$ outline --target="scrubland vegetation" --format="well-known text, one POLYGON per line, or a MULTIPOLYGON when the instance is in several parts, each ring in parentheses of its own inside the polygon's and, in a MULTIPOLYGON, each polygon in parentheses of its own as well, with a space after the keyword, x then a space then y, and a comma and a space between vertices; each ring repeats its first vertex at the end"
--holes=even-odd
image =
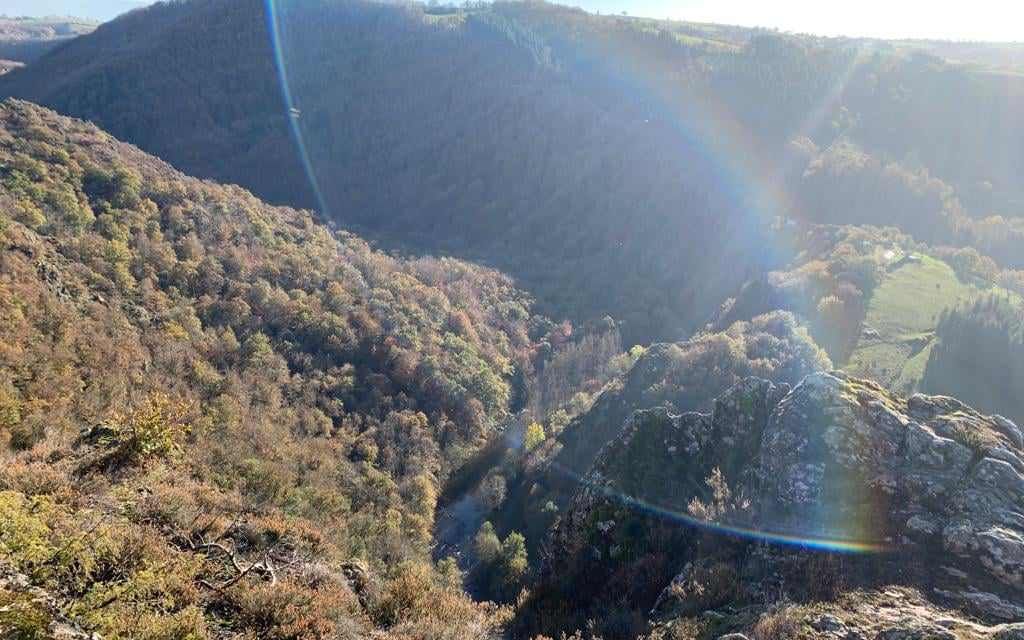
POLYGON ((0 426, 5 448, 0 484, 0 545, 6 562, 58 595, 68 615, 107 637, 215 637, 223 631, 262 638, 363 637, 373 628, 391 629, 396 638, 436 634, 453 626, 461 637, 483 637, 501 613, 463 596, 460 570, 450 562, 433 565, 427 552, 439 486, 512 411, 513 379, 529 368, 529 301, 501 275, 454 260, 401 260, 378 253, 350 234, 331 235, 306 213, 266 206, 242 190, 194 181, 95 130, 24 103, 6 102, 0 111, 0 150, 3 254, 0 284, 0 426))

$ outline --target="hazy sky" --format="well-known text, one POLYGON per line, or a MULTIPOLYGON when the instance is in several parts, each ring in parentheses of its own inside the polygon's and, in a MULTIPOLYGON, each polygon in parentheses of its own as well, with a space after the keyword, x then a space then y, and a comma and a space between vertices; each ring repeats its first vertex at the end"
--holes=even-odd
POLYGON ((64 15, 101 20, 108 20, 126 11, 150 3, 140 0, 0 0, 0 14, 5 14, 11 16, 33 16, 64 15))
MULTIPOLYGON (((631 15, 659 17, 765 27, 827 35, 870 36, 888 38, 929 38, 1016 41, 1024 41, 1024 4, 1019 0, 661 0, 558 0, 567 4, 575 4, 592 11, 615 12, 628 11, 631 15)), ((65 14, 107 20, 122 12, 145 3, 140 0, 0 0, 0 13, 19 15, 65 14)))
POLYGON ((632 15, 671 18, 773 28, 826 35, 842 35, 890 38, 925 38, 1015 41, 1024 41, 1024 3, 1016 0, 690 0, 576 0, 576 4, 586 9, 607 12, 627 11, 632 15))

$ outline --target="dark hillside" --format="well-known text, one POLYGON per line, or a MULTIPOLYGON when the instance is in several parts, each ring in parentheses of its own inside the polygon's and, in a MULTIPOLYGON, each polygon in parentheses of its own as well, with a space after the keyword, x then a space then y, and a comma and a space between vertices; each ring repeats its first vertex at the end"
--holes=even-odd
POLYGON ((20 95, 95 123, 170 163, 206 178, 246 185, 268 200, 312 207, 313 201, 304 193, 305 179, 292 147, 261 1, 257 0, 214 0, 206 2, 165 2, 127 14, 100 26, 92 37, 79 38, 33 65, 34 72, 20 74, 17 89, 0 93, 20 95))
POLYGON ((390 247, 451 254, 486 262, 514 275, 553 316, 621 319, 627 343, 682 338, 706 321, 711 309, 749 277, 788 260, 785 244, 767 229, 779 215, 793 215, 813 221, 896 224, 927 242, 986 245, 986 253, 1017 261, 1005 238, 1019 236, 1021 207, 1022 131, 1015 117, 1022 105, 1021 83, 959 67, 935 57, 871 43, 793 37, 763 32, 601 16, 546 3, 504 3, 453 11, 349 0, 278 3, 272 16, 258 0, 213 0, 162 4, 123 17, 0 81, 0 93, 21 96, 97 123, 194 174, 247 186, 269 200, 323 208, 328 217, 390 247), (303 141, 304 159, 288 132, 293 122, 303 141), (970 217, 1003 214, 983 225, 970 217))
POLYGON ((1013 420, 1024 421, 1024 400, 1020 393, 1024 380, 1024 311, 1019 298, 1002 293, 979 298, 968 304, 963 304, 942 314, 936 330, 937 343, 928 360, 922 387, 931 392, 956 396, 991 411, 1000 413, 1013 420))

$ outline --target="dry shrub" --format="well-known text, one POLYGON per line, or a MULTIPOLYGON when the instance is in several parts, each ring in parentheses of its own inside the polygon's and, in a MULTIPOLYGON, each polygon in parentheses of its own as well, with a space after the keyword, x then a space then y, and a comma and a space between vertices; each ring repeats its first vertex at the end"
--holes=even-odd
POLYGON ((374 615, 384 626, 391 626, 415 616, 431 598, 431 592, 434 588, 432 571, 430 566, 422 562, 407 562, 400 565, 391 579, 387 581, 379 600, 374 607, 374 615))
POLYGON ((12 490, 30 496, 42 495, 49 496, 60 502, 67 502, 71 500, 75 492, 67 476, 67 471, 60 464, 49 464, 44 461, 20 456, 0 466, 0 490, 12 490))
POLYGON ((138 465, 151 458, 168 457, 182 452, 182 441, 192 428, 188 420, 190 408, 185 402, 175 400, 162 393, 155 393, 146 398, 145 402, 127 412, 115 412, 110 421, 109 428, 112 433, 101 438, 102 442, 111 446, 110 463, 114 465, 138 465))
POLYGON ((42 416, 33 414, 24 417, 16 423, 7 428, 9 435, 9 444, 10 448, 16 451, 26 451, 31 449, 45 439, 46 435, 46 422, 42 416))
POLYGON ((712 624, 708 618, 685 618, 677 621, 669 630, 666 640, 694 640, 708 636, 708 629, 712 624))
POLYGON ((704 522, 728 523, 737 518, 739 514, 748 510, 750 506, 749 500, 741 496, 734 496, 724 476, 719 468, 715 467, 705 482, 711 493, 711 502, 705 503, 694 497, 688 506, 689 513, 695 518, 704 522))
POLYGON ((144 637, 148 640, 205 640, 216 636, 211 634, 201 609, 194 606, 190 606, 183 609, 170 613, 163 611, 152 613, 148 613, 117 623, 116 628, 127 635, 131 633, 131 637, 144 637))
POLYGON ((389 628, 389 637, 397 639, 438 640, 458 640, 491 637, 495 629, 510 618, 509 608, 472 602, 462 591, 449 587, 427 562, 406 562, 399 566, 395 573, 384 585, 380 594, 371 605, 371 610, 378 623, 389 628))
POLYGON ((229 533, 241 546, 254 549, 264 549, 275 548, 281 551, 289 551, 304 556, 316 556, 325 551, 326 543, 320 530, 306 520, 289 517, 276 512, 236 522, 229 533))
POLYGON ((198 520, 200 515, 207 512, 200 509, 196 503, 196 486, 185 478, 178 483, 157 485, 148 490, 141 492, 139 499, 132 505, 131 516, 137 521, 172 527, 172 529, 186 529, 189 524, 198 520))
POLYGON ((354 626, 365 632, 358 600, 346 586, 334 581, 321 584, 319 588, 313 589, 287 581, 280 581, 275 584, 268 582, 242 582, 225 593, 226 605, 235 612, 234 619, 243 628, 247 629, 253 637, 265 640, 310 640, 343 637, 340 632, 351 633, 354 626))
POLYGON ((806 578, 805 582, 808 586, 808 594, 811 598, 823 600, 832 600, 846 590, 849 585, 852 568, 846 563, 842 557, 829 554, 814 554, 807 562, 805 568, 806 578))
POLYGON ((35 598, 31 593, 9 591, 0 587, 0 631, 5 638, 24 639, 45 638, 48 634, 48 630, 53 620, 52 613, 39 598, 35 598))
POLYGON ((760 616, 751 631, 753 640, 788 640, 796 637, 800 624, 797 607, 791 605, 775 606, 760 616))
POLYGON ((452 590, 443 590, 432 594, 430 607, 420 609, 403 622, 391 628, 388 635, 391 640, 486 640, 496 637, 500 627, 510 619, 511 611, 508 607, 499 607, 495 605, 474 603, 462 593, 452 590))
POLYGON ((683 581, 675 582, 669 587, 670 593, 684 612, 693 613, 715 608, 736 599, 740 593, 740 581, 734 565, 726 562, 698 562, 683 581))

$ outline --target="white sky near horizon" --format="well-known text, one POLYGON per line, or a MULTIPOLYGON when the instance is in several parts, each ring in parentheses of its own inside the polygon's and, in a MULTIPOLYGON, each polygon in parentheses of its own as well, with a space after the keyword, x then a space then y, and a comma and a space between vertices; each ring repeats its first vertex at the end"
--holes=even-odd
POLYGON ((787 31, 832 36, 870 37, 892 39, 904 38, 1024 42, 1024 4, 1019 0, 983 0, 959 1, 937 0, 634 0, 569 0, 587 10, 616 13, 626 11, 631 15, 771 28, 787 31))
MULTIPOLYGON (((832 36, 841 35, 886 38, 918 38, 955 40, 1024 41, 1024 1, 1011 0, 818 0, 555 0, 566 4, 577 5, 587 10, 608 13, 627 11, 630 15, 773 28, 782 30, 832 36)), ((0 15, 70 15, 107 21, 126 10, 148 3, 140 0, 0 0, 0 15)))
POLYGON ((132 9, 152 3, 141 0, 0 0, 0 15, 41 17, 50 16, 69 16, 106 21, 132 9))

